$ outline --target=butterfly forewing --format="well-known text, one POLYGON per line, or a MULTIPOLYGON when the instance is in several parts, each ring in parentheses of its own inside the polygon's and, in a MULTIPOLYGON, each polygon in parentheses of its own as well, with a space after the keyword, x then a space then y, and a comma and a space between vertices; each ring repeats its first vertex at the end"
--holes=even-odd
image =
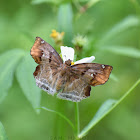
POLYGON ((84 63, 82 64, 77 64, 72 66, 72 68, 73 72, 79 74, 77 75, 81 75, 81 78, 85 80, 89 85, 94 86, 103 84, 108 81, 110 74, 112 70, 112 66, 102 64, 94 63, 84 63))
POLYGON ((38 86, 49 93, 50 94, 54 95, 54 93, 58 91, 61 87, 57 86, 57 82, 61 69, 61 67, 60 67, 63 63, 62 59, 61 58, 57 52, 56 52, 52 46, 39 37, 36 37, 36 40, 32 48, 30 53, 33 58, 34 58, 35 62, 39 64, 36 68, 35 72, 34 73, 34 78, 35 76, 37 86, 38 86))
POLYGON ((33 57, 36 62, 36 63, 40 64, 40 63, 45 61, 47 62, 51 61, 55 62, 56 65, 59 65, 63 63, 63 62, 60 56, 59 55, 52 46, 39 37, 36 37, 35 43, 34 44, 32 48, 31 47, 31 51, 30 53, 32 57, 33 57))

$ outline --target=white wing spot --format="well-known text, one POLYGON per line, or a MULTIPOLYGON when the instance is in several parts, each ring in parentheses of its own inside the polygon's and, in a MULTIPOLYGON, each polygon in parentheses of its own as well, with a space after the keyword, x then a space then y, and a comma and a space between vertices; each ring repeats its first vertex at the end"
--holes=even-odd
POLYGON ((102 65, 103 70, 105 67, 105 65, 102 65))
POLYGON ((98 74, 94 72, 94 75, 98 74))
POLYGON ((93 77, 93 74, 90 75, 93 77))
POLYGON ((43 53, 42 57, 45 57, 45 54, 43 53))
POLYGON ((41 41, 42 45, 45 41, 43 40, 41 41))

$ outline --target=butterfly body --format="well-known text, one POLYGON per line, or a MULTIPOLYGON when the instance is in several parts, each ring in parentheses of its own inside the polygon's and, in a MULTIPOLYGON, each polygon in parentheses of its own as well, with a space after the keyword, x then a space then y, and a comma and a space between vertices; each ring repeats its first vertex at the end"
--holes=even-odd
POLYGON ((74 102, 78 102, 90 96, 91 86, 94 86, 103 84, 107 81, 112 70, 112 66, 94 63, 86 63, 71 65, 71 61, 70 59, 66 61, 63 64, 63 61, 59 55, 52 46, 39 37, 37 37, 35 42, 32 48, 30 53, 33 58, 34 58, 35 62, 39 64, 36 68, 36 69, 33 75, 35 76, 37 86, 41 88, 49 94, 53 95, 58 92, 57 97, 58 97, 62 99, 69 100, 74 102))

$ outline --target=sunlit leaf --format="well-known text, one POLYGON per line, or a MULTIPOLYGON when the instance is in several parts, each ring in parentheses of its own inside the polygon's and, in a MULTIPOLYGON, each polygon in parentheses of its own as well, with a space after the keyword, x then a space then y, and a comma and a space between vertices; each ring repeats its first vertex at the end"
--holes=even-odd
POLYGON ((8 140, 8 138, 6 134, 5 130, 1 122, 0 123, 0 140, 8 140))
POLYGON ((24 51, 22 50, 17 49, 13 49, 13 50, 8 51, 4 53, 1 55, 0 56, 0 102, 6 97, 8 90, 11 86, 12 85, 13 77, 14 72, 17 65, 19 61, 24 54, 24 51))
POLYGON ((35 80, 33 76, 33 73, 36 67, 36 65, 34 61, 31 57, 29 51, 28 54, 24 57, 22 62, 18 65, 16 72, 16 76, 22 90, 26 97, 32 105, 34 109, 38 112, 39 110, 35 109, 39 107, 40 107, 41 94, 40 93, 41 90, 36 86, 35 80))
POLYGON ((132 16, 128 16, 130 17, 127 17, 121 21, 113 27, 105 34, 103 36, 99 41, 98 44, 100 46, 103 44, 107 43, 110 39, 119 34, 133 27, 135 27, 139 25, 140 23, 140 21, 138 17, 132 16))
POLYGON ((133 47, 121 46, 107 46, 109 47, 103 46, 104 47, 100 48, 101 50, 106 51, 117 54, 126 56, 136 58, 140 58, 140 50, 137 49, 133 47))
POLYGON ((71 44, 73 29, 72 24, 73 17, 73 13, 72 9, 71 4, 68 3, 60 5, 58 13, 58 28, 60 32, 64 31, 65 33, 65 40, 66 44, 70 44, 69 45, 71 44))
POLYGON ((104 115, 105 117, 105 115, 108 111, 116 102, 116 100, 110 99, 106 101, 105 101, 101 106, 93 118, 85 128, 84 128, 79 136, 79 139, 83 134, 83 132, 85 136, 87 131, 88 133, 88 129, 89 131, 93 126, 94 128, 94 124, 95 125, 99 122, 97 121, 101 121, 100 120, 104 115))

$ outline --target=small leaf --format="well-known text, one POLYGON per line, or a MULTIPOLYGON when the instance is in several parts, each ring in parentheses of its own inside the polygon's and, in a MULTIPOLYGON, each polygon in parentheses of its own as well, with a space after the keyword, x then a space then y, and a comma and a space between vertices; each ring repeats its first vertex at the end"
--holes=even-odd
POLYGON ((41 90, 36 86, 35 80, 33 76, 33 73, 36 67, 36 65, 34 61, 29 54, 30 54, 29 51, 28 53, 24 58, 22 62, 21 62, 17 68, 16 72, 16 76, 22 90, 26 97, 32 105, 32 106, 35 110, 36 112, 40 111, 35 109, 39 107, 40 107, 41 93, 40 95, 41 90))
POLYGON ((118 34, 119 34, 130 28, 138 26, 140 23, 140 21, 138 17, 132 16, 128 16, 128 17, 124 19, 117 24, 105 34, 103 36, 99 41, 98 46, 101 46, 106 43, 112 38, 118 34))
POLYGON ((8 138, 6 134, 5 130, 1 122, 0 123, 0 140, 8 140, 8 138))
POLYGON ((90 126, 92 125, 93 126, 104 114, 105 116, 105 114, 117 101, 118 100, 110 99, 106 101, 101 105, 101 106, 97 112, 92 120, 91 119, 90 126))
POLYGON ((125 56, 127 56, 135 58, 140 58, 140 50, 137 49, 133 47, 121 46, 111 46, 107 47, 105 46, 99 49, 105 51, 106 51, 117 54, 125 56))
POLYGON ((22 50, 17 49, 13 49, 13 50, 8 51, 4 53, 1 55, 0 56, 0 92, 1 90, 0 95, 0 102, 2 102, 7 95, 8 89, 11 87, 13 79, 13 75, 16 67, 19 61, 24 54, 24 51, 22 50))
POLYGON ((66 41, 65 43, 70 45, 71 43, 73 31, 72 23, 73 17, 73 13, 72 9, 71 4, 68 3, 60 5, 58 13, 58 29, 60 32, 64 31, 65 33, 65 41, 66 41))
POLYGON ((104 102, 102 106, 101 104, 101 106, 93 118, 90 122, 81 132, 78 136, 80 138, 84 137, 90 129, 96 125, 98 123, 108 114, 117 106, 129 95, 132 91, 133 90, 137 87, 136 86, 140 84, 140 79, 138 79, 122 97, 118 100, 113 100, 111 99, 104 102))
POLYGON ((97 121, 101 121, 99 120, 104 117, 108 111, 116 102, 116 100, 112 99, 108 99, 110 100, 105 101, 101 106, 93 118, 89 123, 82 131, 79 135, 78 137, 80 138, 84 135, 82 134, 86 135, 87 132, 99 122, 97 121))

